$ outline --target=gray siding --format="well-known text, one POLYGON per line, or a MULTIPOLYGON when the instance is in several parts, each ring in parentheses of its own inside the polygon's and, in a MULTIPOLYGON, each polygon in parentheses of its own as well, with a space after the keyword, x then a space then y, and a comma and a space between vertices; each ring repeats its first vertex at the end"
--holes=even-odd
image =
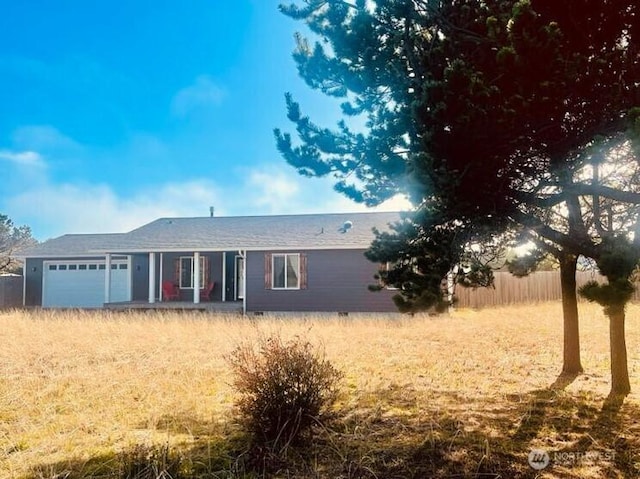
POLYGON ((211 295, 211 299, 214 301, 222 301, 222 253, 215 253, 213 254, 206 254, 209 258, 209 269, 210 267, 209 276, 210 280, 215 282, 214 288, 211 295))
POLYGON ((248 252, 247 265, 247 311, 289 311, 312 312, 398 312, 391 298, 396 292, 384 290, 379 292, 370 292, 367 286, 375 282, 374 276, 379 266, 367 260, 364 256, 364 250, 322 250, 320 251, 289 251, 293 253, 305 253, 307 257, 307 290, 265 290, 265 252, 248 252))
MULTIPOLYGON (((225 278, 226 276, 225 289, 226 290, 225 295, 226 301, 235 301, 235 258, 238 252, 228 252, 226 255, 225 278)), ((220 282, 220 287, 222 290, 222 282, 220 282)), ((221 291, 220 293, 220 299, 221 297, 221 291)))
POLYGON ((31 259, 26 259, 24 270, 25 280, 26 284, 25 303, 26 306, 40 306, 42 303, 42 295, 43 259, 29 258, 31 259))
MULTIPOLYGON (((131 271, 132 293, 132 301, 143 301, 148 300, 149 292, 149 277, 148 279, 149 271, 149 255, 137 254, 131 256, 131 271)), ((159 294, 156 291, 156 296, 159 294)))

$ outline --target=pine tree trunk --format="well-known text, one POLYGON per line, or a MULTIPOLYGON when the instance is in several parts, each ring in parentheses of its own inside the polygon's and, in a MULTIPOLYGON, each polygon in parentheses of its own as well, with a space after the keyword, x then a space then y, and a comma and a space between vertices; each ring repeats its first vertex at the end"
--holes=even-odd
POLYGON ((611 390, 611 394, 618 395, 627 395, 631 391, 627 362, 627 354, 625 336, 625 314, 624 305, 616 305, 607 307, 607 312, 610 322, 610 339, 611 373, 612 381, 611 390))
POLYGON ((563 363, 562 374, 571 375, 577 375, 583 371, 580 354, 579 319, 578 313, 576 283, 576 274, 577 256, 572 254, 562 254, 559 259, 560 263, 561 292, 562 298, 564 339, 563 346, 563 363))

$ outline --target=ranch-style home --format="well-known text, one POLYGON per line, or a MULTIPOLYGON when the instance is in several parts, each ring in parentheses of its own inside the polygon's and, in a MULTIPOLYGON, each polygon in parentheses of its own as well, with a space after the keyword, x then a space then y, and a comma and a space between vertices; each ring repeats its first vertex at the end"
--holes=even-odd
POLYGON ((227 217, 161 218, 128 233, 114 234, 70 234, 49 240, 23 252, 24 268, 24 305, 28 307, 59 308, 148 308, 175 307, 249 312, 256 314, 263 312, 396 312, 392 291, 371 292, 367 287, 375 282, 374 275, 380 266, 367 260, 363 254, 374 237, 372 229, 387 230, 389 224, 399 219, 399 213, 370 213, 227 217))

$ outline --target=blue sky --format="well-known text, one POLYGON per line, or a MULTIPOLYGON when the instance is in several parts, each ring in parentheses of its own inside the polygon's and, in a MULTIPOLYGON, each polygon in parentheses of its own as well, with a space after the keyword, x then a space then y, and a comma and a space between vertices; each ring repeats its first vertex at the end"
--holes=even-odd
MULTIPOLYGON (((334 125, 339 115, 336 103, 307 87, 298 76, 291 54, 294 47, 293 34, 304 26, 279 13, 277 0, 117 0, 31 0, 23 2, 4 2, 0 25, 0 172, 5 181, 0 191, 0 212, 9 215, 17 225, 30 225, 36 238, 42 240, 65 233, 124 232, 161 216, 203 216, 213 204, 217 215, 277 214, 365 210, 332 190, 330 179, 309 179, 299 176, 280 156, 275 147, 272 128, 293 129, 286 117, 283 93, 290 91, 314 120, 326 126, 334 125)), ((394 210, 404 206, 402 201, 391 202, 380 209, 394 210)))

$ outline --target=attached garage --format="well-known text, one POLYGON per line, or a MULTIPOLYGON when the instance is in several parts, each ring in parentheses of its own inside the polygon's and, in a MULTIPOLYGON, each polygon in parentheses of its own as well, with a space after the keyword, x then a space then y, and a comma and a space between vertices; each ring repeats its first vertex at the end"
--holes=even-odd
MULTIPOLYGON (((105 298, 105 272, 106 264, 105 260, 73 261, 56 260, 58 261, 44 261, 43 266, 42 307, 79 308, 102 308, 105 298)), ((111 302, 131 301, 131 286, 130 263, 127 257, 113 258, 111 262, 111 302)))

